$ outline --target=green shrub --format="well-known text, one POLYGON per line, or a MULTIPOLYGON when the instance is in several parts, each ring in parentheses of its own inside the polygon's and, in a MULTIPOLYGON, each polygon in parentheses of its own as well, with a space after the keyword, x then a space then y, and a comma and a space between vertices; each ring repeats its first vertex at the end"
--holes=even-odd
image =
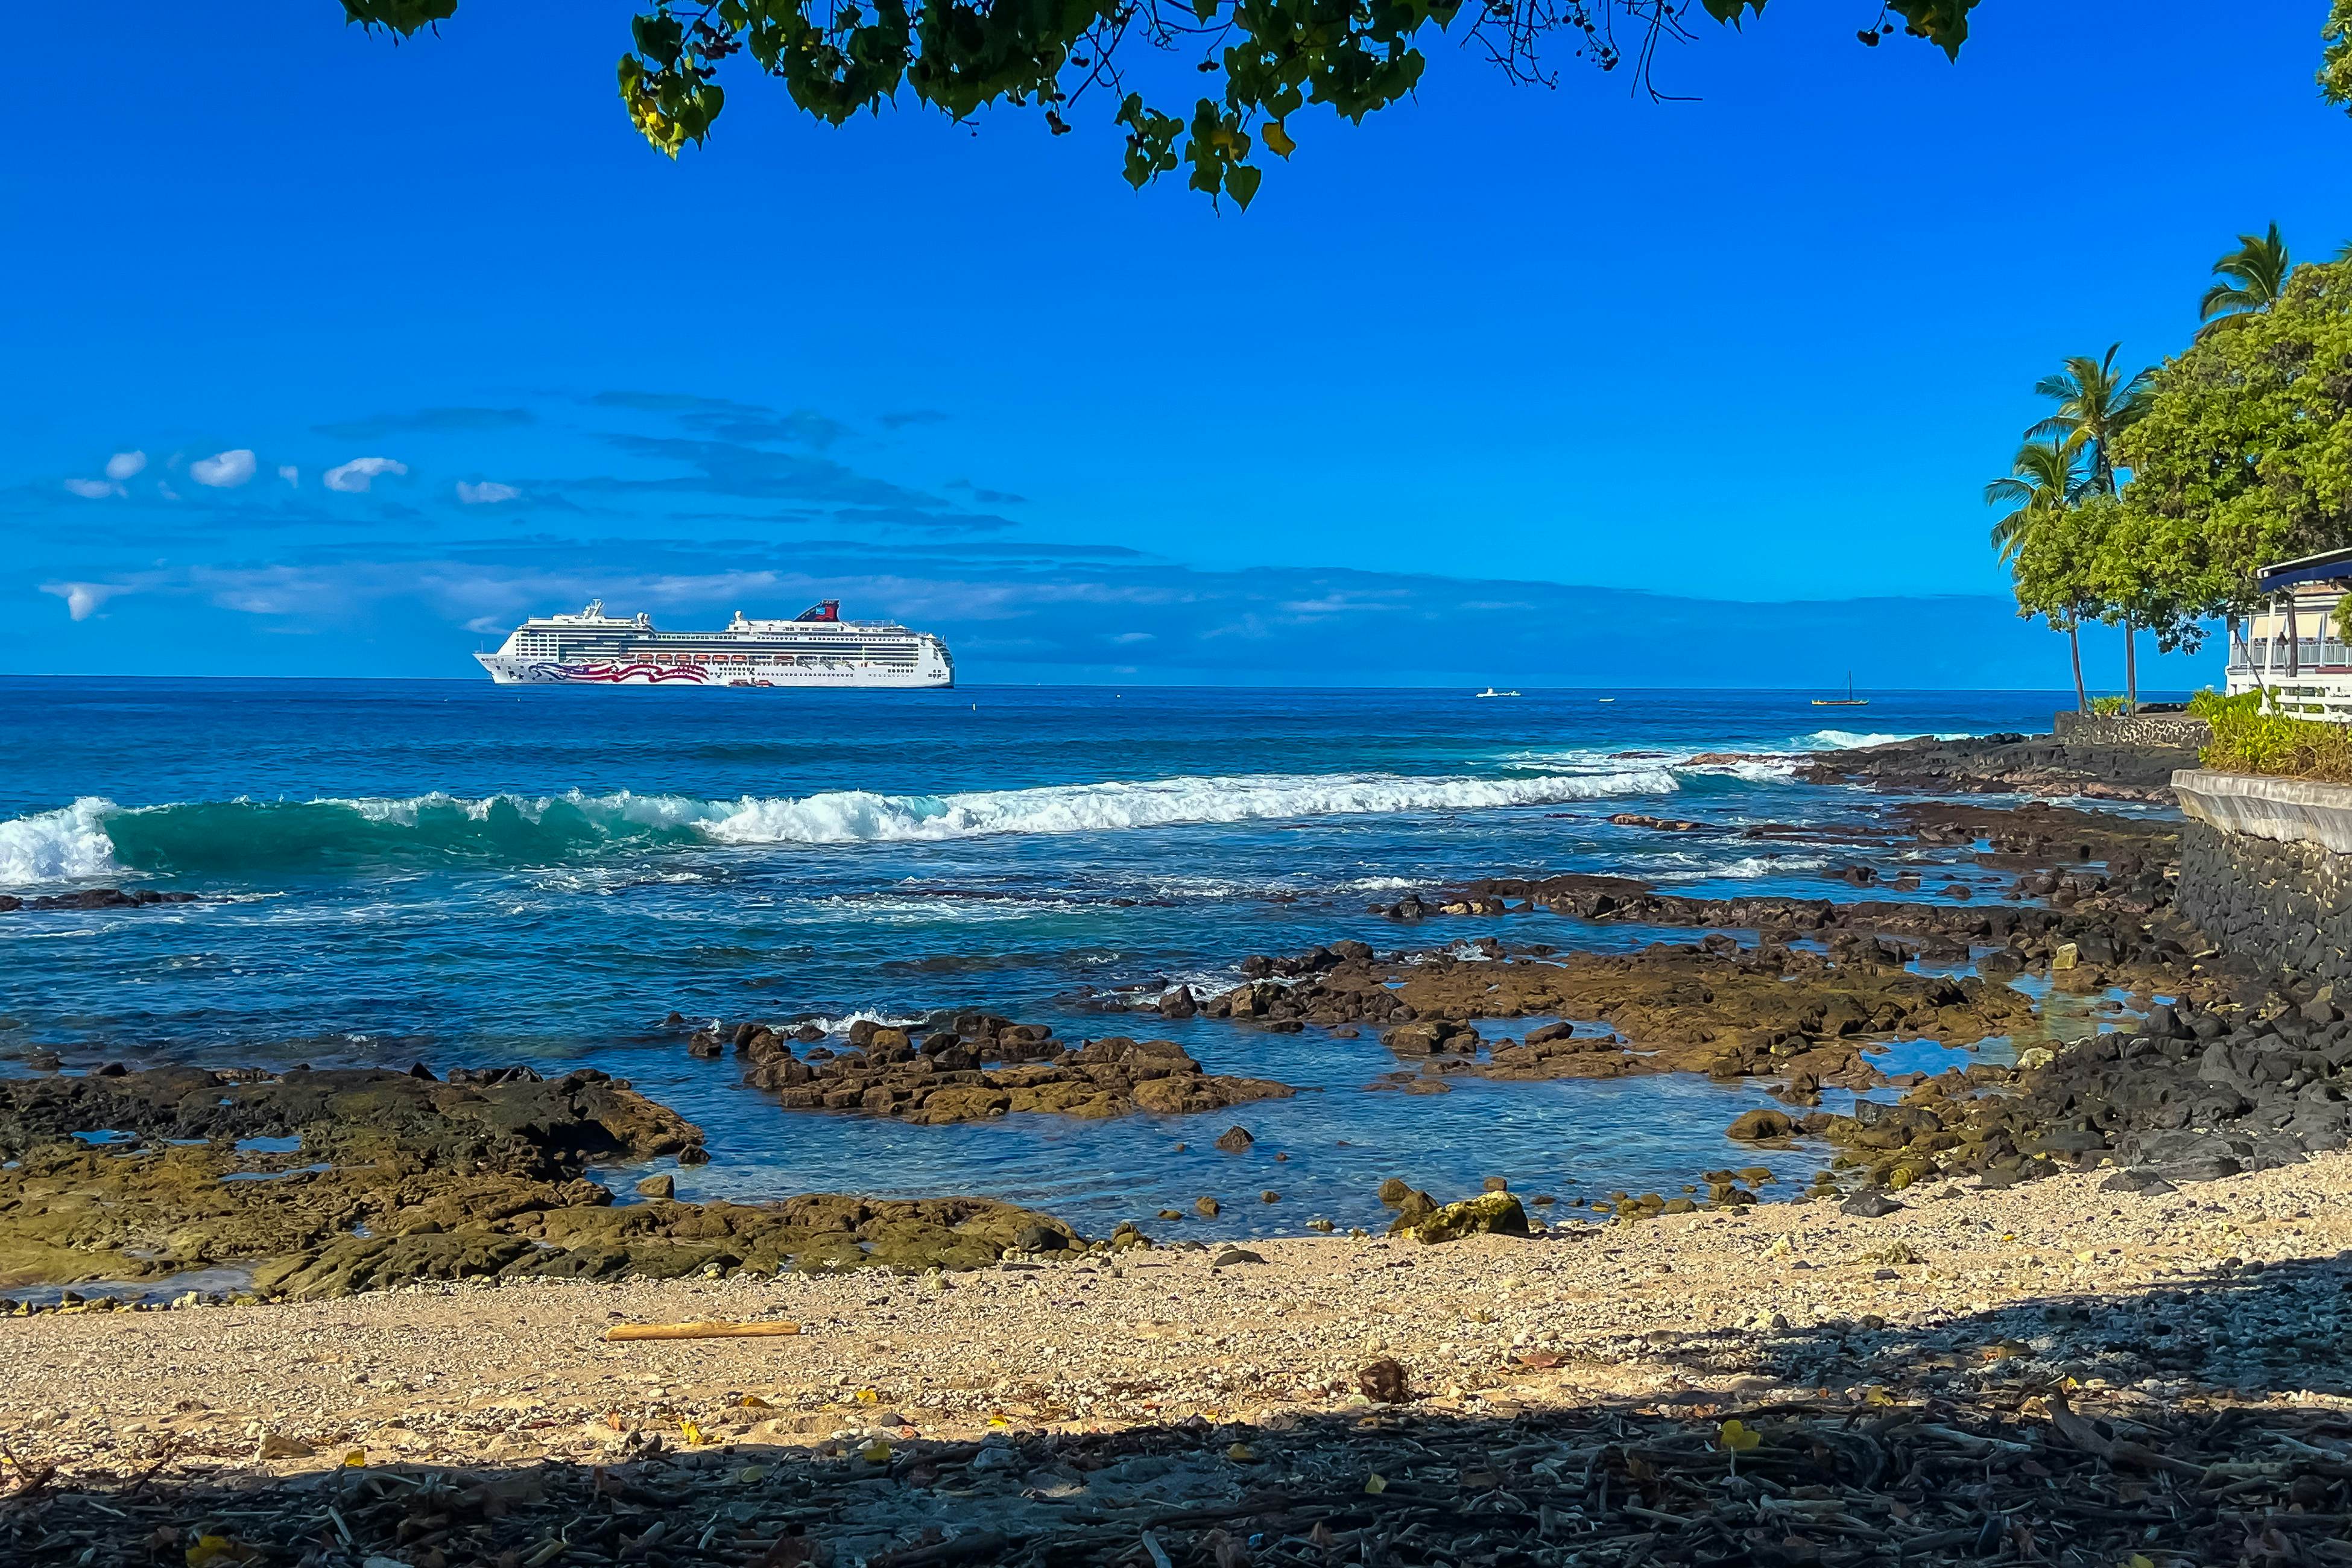
POLYGON ((2120 696, 2105 696, 2091 699, 2091 710, 2095 715, 2111 717, 2122 715, 2125 708, 2125 699, 2120 696))
POLYGON ((2352 725, 2299 718, 2283 708, 2274 694, 2258 690, 2230 698, 2208 689, 2191 699, 2190 713, 2206 721, 2213 731, 2213 742, 2200 752, 2202 765, 2220 771, 2352 784, 2352 725))

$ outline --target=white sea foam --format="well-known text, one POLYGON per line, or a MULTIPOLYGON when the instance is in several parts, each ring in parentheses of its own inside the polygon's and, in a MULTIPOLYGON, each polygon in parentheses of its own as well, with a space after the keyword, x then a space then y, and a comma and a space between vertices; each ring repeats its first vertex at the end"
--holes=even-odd
MULTIPOLYGON (((803 1026, 803 1023, 813 1026, 828 1036, 845 1036, 855 1023, 866 1022, 881 1026, 910 1029, 926 1022, 922 1016, 902 1016, 871 1009, 857 1009, 836 1017, 819 1016, 800 1022, 780 1026, 793 1029, 803 1026)), ((712 1026, 714 1031, 719 1026, 715 1019, 712 1026)))
POLYGON ((1798 763, 1794 757, 1750 757, 1730 762, 1685 764, 1684 770, 1695 773, 1731 777, 1759 784, 1785 784, 1792 782, 1798 763))
POLYGON ((735 844, 923 842, 1005 834, 1056 834, 1257 820, 1543 805, 1627 795, 1672 793, 1678 787, 1671 774, 1659 768, 1601 774, 1504 779, 1370 774, 1193 777, 973 792, 936 796, 886 796, 865 792, 840 792, 792 799, 744 798, 720 816, 702 817, 696 825, 711 840, 735 844))
POLYGON ((102 826, 105 817, 118 809, 112 802, 95 797, 83 797, 70 806, 0 822, 0 888, 120 875, 121 868, 112 858, 112 845, 102 826))
POLYGON ((1600 774, 1632 768, 1665 771, 1669 773, 1735 778, 1757 784, 1789 784, 1801 758, 1793 752, 1784 752, 1778 747, 1761 747, 1751 752, 1736 745, 1668 750, 1573 748, 1522 751, 1501 754, 1496 760, 1507 766, 1575 773, 1590 769, 1600 774), (1721 756, 1727 752, 1744 752, 1728 761, 1698 760, 1721 756))
POLYGON ((1797 743, 1807 750, 1853 750, 1917 740, 1948 741, 1973 738, 1969 732, 1855 732, 1826 728, 1800 738, 1797 743))
POLYGON ((1713 871, 1713 877, 1749 879, 1778 875, 1807 872, 1825 868, 1829 863, 1828 858, 1817 857, 1781 857, 1754 856, 1740 858, 1713 871))
POLYGON ((629 794, 457 797, 441 791, 410 797, 222 802, 121 809, 93 797, 62 809, 0 822, 0 887, 121 874, 110 832, 135 835, 139 864, 256 867, 305 861, 328 845, 357 857, 452 854, 573 860, 596 839, 615 845, 653 840, 744 847, 938 842, 990 836, 1068 834, 1339 816, 1486 809, 1675 792, 1676 780, 1661 767, 1601 773, 1497 778, 1384 774, 1266 774, 1108 782, 931 795, 888 795, 862 791, 729 800, 629 794))

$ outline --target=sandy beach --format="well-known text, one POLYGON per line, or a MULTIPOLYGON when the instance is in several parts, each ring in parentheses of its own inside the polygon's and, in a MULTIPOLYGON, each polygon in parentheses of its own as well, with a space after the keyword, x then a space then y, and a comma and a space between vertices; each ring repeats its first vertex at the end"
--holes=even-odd
POLYGON ((2158 1400, 2246 1383, 2309 1399, 2336 1378, 2336 1320, 2222 1332, 2194 1356, 2111 1348, 2112 1320, 2262 1265, 2331 1261, 2352 1242, 2352 1156, 2340 1155, 2155 1196, 2103 1192, 2099 1174, 2064 1175, 2017 1189, 1931 1197, 1874 1220, 1814 1203, 1556 1229, 1533 1240, 1481 1236, 1432 1247, 1402 1239, 1303 1238, 1255 1244, 1241 1262, 1227 1249, 1160 1248, 944 1276, 841 1275, 607 1285, 419 1286, 320 1303, 47 1314, 0 1323, 0 1429, 19 1461, 112 1466, 150 1463, 167 1441, 180 1459, 212 1464, 301 1445, 317 1452, 267 1460, 279 1472, 341 1465, 348 1456, 447 1464, 609 1458, 666 1447, 859 1446, 874 1436, 967 1440, 1010 1427, 1085 1432, 1200 1417, 1255 1421, 1360 1404, 1357 1371, 1378 1358, 1398 1362, 1419 1404, 1473 1415, 1602 1400, 1725 1407, 1891 1383, 1963 1385, 1990 1366, 2158 1400), (708 1320, 791 1320, 799 1335, 753 1340, 605 1343, 608 1326, 708 1320), (2043 1305, 2075 1300, 2095 1310, 2095 1324, 2044 1321, 2043 1305), (2328 1336, 2323 1356, 2294 1348, 2315 1331, 2328 1336), (2314 1392, 2290 1386, 2297 1366, 2316 1379, 2314 1392))

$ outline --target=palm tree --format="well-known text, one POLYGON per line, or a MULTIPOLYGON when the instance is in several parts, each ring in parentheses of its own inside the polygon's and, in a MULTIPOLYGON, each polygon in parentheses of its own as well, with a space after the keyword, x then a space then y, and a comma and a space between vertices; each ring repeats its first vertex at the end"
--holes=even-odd
MULTIPOLYGON (((2126 378, 2116 371, 2115 363, 2120 345, 2113 344, 2103 358, 2070 356, 2060 372, 2046 376, 2034 387, 2037 395, 2055 400, 2058 410, 2026 431, 2026 438, 2057 442, 2074 456, 2088 455, 2088 468, 2082 480, 2083 492, 2112 496, 2118 490, 2113 452, 2115 439, 2146 416, 2152 395, 2153 370, 2144 368, 2126 378)), ((2124 619, 2127 709, 2137 710, 2136 628, 2128 616, 2124 619)))
MULTIPOLYGON (((2011 474, 1986 484, 1983 496, 1987 505, 2006 505, 2011 509, 1994 524, 1990 538, 2003 564, 2010 563, 2035 529, 2052 526, 2086 493, 2077 449, 2054 436, 2045 440, 2029 440, 2017 451, 2011 474)), ((2066 626, 2079 710, 2087 714, 2090 707, 2083 675, 2078 626, 2071 618, 2066 626)))
POLYGON ((2221 257, 2213 266, 2213 274, 2226 281, 2215 283, 2202 298, 2200 319, 2207 322, 2268 309, 2281 295, 2292 268, 2290 255, 2274 221, 2263 237, 2242 233, 2239 248, 2221 257))
POLYGON ((2058 410, 2026 431, 2027 439, 2059 439, 2072 451, 2088 450, 2090 466, 2084 480, 2093 492, 2112 495, 2117 491, 2113 450, 2115 439, 2146 416, 2151 397, 2154 370, 2144 368, 2125 380, 2114 367, 2121 345, 2114 344, 2100 360, 2084 356, 2069 356, 2061 371, 2044 377, 2035 386, 2036 395, 2055 400, 2058 410))

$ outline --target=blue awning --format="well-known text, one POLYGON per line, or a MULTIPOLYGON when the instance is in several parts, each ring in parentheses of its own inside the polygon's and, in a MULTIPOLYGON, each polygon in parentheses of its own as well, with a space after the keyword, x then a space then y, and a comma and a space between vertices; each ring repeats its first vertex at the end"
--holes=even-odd
POLYGON ((2299 584, 2352 581, 2352 548, 2315 554, 2262 567, 2257 574, 2256 585, 2261 593, 2271 594, 2299 584))

